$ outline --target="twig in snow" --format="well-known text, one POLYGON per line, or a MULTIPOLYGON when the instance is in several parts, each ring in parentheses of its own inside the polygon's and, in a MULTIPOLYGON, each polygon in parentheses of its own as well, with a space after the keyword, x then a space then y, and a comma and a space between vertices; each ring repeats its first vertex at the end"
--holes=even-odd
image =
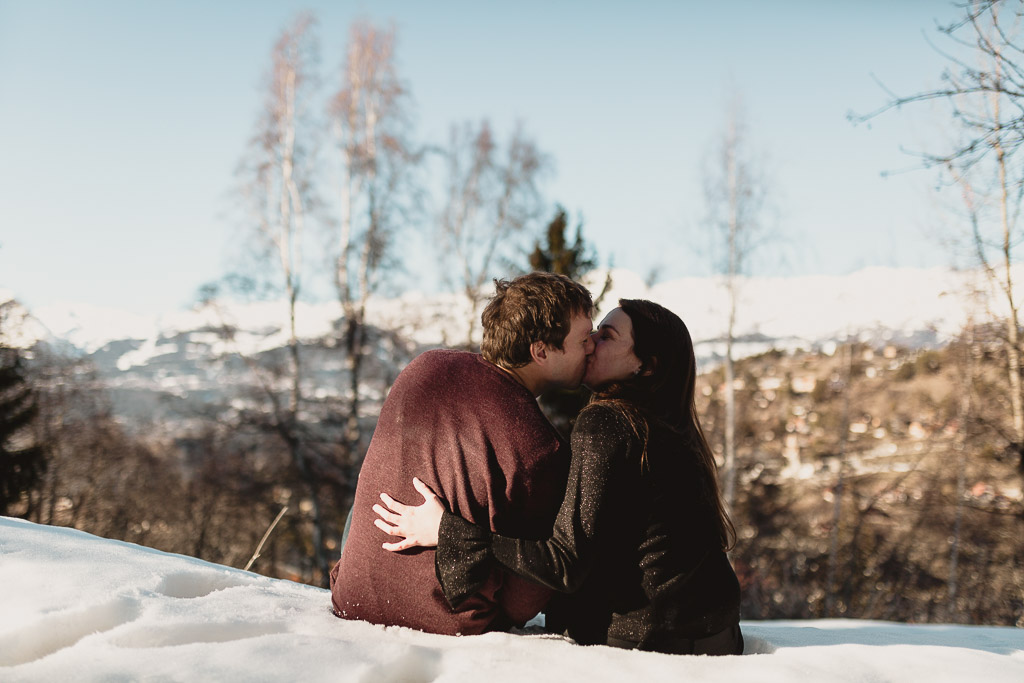
POLYGON ((244 568, 245 571, 248 571, 255 561, 259 557, 264 544, 275 527, 283 516, 287 511, 289 507, 285 506, 279 512, 263 536, 254 553, 244 568))

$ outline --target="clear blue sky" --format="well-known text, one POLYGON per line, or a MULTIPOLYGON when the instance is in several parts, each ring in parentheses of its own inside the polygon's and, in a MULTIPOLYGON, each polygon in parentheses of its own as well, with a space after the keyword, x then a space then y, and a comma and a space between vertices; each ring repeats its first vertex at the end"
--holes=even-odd
MULTIPOLYGON (((412 90, 419 138, 443 142, 450 123, 487 117, 503 137, 518 119, 557 165, 544 188, 546 198, 584 216, 586 237, 596 246, 601 260, 642 272, 660 266, 663 278, 708 273, 695 247, 703 210, 701 163, 719 132, 731 91, 745 101, 752 142, 765 153, 780 230, 792 244, 787 261, 768 265, 773 274, 842 273, 870 265, 929 266, 946 264, 950 256, 930 237, 937 215, 927 172, 882 179, 880 172, 914 164, 899 148, 930 144, 931 110, 897 112, 856 128, 845 119, 848 110, 869 111, 887 100, 872 74, 900 93, 914 92, 937 82, 943 61, 924 40, 936 23, 957 15, 951 4, 926 0, 589 2, 575 1, 460 2, 401 0, 370 2, 149 2, 0 0, 0 288, 11 289, 30 308, 74 301, 156 313, 190 304, 199 285, 225 274, 241 231, 231 216, 233 173, 258 115, 271 47, 284 26, 303 8, 318 14, 323 76, 331 86, 353 18, 396 22, 400 73, 412 90)), ((407 282, 436 287, 428 258, 411 255, 407 282)), ((417 226, 424 243, 429 241, 429 226, 417 226)))

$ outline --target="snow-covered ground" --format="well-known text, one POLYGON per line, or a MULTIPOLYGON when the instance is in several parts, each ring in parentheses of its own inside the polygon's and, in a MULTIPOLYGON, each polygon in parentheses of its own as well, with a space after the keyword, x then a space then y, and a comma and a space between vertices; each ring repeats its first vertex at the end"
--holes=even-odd
POLYGON ((984 681, 988 683, 1024 681, 1024 629, 990 627, 930 626, 842 620, 744 623, 747 655, 721 658, 672 656, 575 645, 559 636, 499 634, 468 637, 437 636, 407 629, 340 620, 331 615, 327 591, 61 528, 48 527, 0 517, 0 681, 105 680, 357 681, 368 683, 446 681, 669 681, 984 681))

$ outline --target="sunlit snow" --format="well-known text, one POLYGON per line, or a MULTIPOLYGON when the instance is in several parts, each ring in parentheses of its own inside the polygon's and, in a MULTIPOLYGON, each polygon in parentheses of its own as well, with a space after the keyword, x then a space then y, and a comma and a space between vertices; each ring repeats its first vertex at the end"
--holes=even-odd
POLYGON ((840 620, 743 623, 747 655, 716 658, 639 653, 600 646, 583 647, 552 635, 495 633, 468 637, 439 636, 406 629, 339 620, 331 614, 328 591, 65 529, 42 526, 11 518, 0 518, 0 681, 175 680, 359 681, 367 682, 485 681, 489 683, 536 681, 836 681, 952 681, 1019 682, 1024 680, 1024 629, 902 624, 840 620))

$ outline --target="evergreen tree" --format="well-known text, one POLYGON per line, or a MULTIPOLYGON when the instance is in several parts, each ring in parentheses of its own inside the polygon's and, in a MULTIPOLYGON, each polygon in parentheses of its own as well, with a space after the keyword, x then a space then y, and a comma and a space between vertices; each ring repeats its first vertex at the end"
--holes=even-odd
POLYGON ((535 241, 535 247, 529 258, 531 269, 535 271, 545 271, 565 275, 575 280, 595 267, 595 260, 587 256, 582 237, 582 221, 577 224, 575 242, 571 247, 567 247, 566 232, 568 225, 568 218, 565 209, 557 205, 555 215, 546 228, 547 245, 542 246, 540 240, 535 241))
POLYGON ((24 377, 21 356, 16 349, 0 345, 0 514, 7 514, 10 507, 20 500, 21 495, 35 485, 45 469, 46 463, 43 449, 37 445, 23 445, 21 436, 36 416, 37 409, 31 389, 24 377))
MULTIPOLYGON (((536 240, 533 252, 529 256, 529 264, 532 270, 552 272, 578 280, 596 266, 596 260, 586 247, 582 237, 582 220, 577 225, 574 243, 569 247, 566 237, 568 218, 565 209, 557 205, 555 214, 545 230, 546 244, 542 244, 540 239, 536 240)), ((564 436, 568 436, 577 415, 590 398, 590 392, 582 386, 574 390, 555 390, 541 396, 540 403, 550 421, 564 436)), ((594 300, 596 310, 611 285, 610 272, 600 293, 594 300)))

